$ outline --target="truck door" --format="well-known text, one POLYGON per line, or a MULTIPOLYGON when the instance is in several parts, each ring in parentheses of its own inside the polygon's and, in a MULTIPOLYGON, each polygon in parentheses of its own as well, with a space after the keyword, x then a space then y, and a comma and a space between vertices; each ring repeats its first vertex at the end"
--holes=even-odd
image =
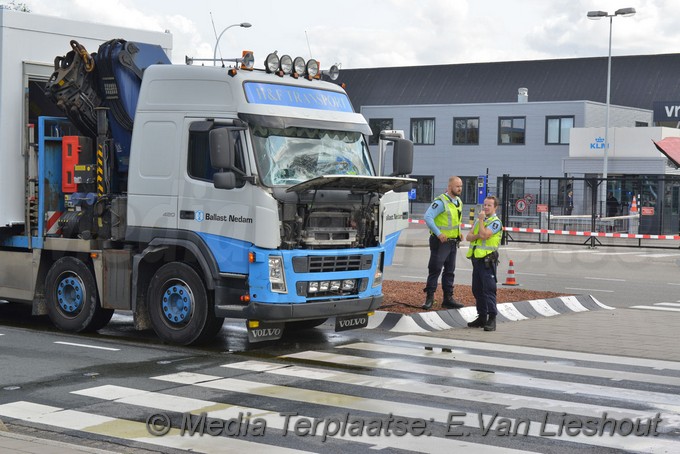
MULTIPOLYGON (((221 169, 213 168, 210 161, 209 132, 215 126, 214 122, 206 119, 187 119, 185 124, 186 164, 182 172, 178 205, 178 228, 196 232, 208 246, 215 257, 221 272, 246 274, 248 250, 254 241, 255 230, 254 228, 255 216, 253 200, 253 186, 242 179, 238 181, 237 187, 230 189, 216 189, 213 184, 213 175, 221 169)), ((235 166, 246 175, 250 174, 246 151, 246 134, 241 130, 234 130, 236 146, 235 166)))

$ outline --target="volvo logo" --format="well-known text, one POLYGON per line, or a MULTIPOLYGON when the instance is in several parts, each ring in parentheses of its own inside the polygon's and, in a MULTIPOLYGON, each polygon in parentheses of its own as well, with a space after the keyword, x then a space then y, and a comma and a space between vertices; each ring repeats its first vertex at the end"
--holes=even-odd
POLYGON ((200 222, 201 222, 205 219, 205 215, 203 211, 197 210, 195 213, 195 221, 200 222))
POLYGON ((339 322, 340 327, 345 328, 356 326, 362 326, 366 325, 368 321, 367 320, 366 318, 353 318, 355 319, 341 320, 339 322))
POLYGON ((279 328, 264 328, 260 329, 255 329, 251 330, 252 335, 257 338, 260 337, 272 337, 270 336, 280 337, 282 334, 282 330, 279 328))

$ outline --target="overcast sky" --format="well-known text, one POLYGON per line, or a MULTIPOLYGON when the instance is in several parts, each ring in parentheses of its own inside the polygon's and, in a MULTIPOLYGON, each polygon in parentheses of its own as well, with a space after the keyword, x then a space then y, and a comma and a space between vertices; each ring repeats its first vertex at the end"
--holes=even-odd
POLYGON ((217 34, 230 25, 242 22, 251 22, 252 28, 231 28, 221 37, 218 55, 228 58, 240 56, 242 49, 254 50, 257 67, 261 66, 266 54, 274 50, 294 56, 315 57, 324 69, 335 63, 341 63, 343 68, 358 68, 606 56, 609 30, 608 19, 593 21, 586 18, 587 10, 602 10, 611 13, 620 8, 633 7, 638 11, 634 17, 616 17, 613 21, 612 55, 636 55, 680 52, 680 0, 346 0, 338 2, 297 0, 182 0, 24 0, 33 13, 66 17, 71 19, 159 31, 169 30, 173 36, 172 62, 183 63, 185 55, 198 58, 212 58, 216 37, 211 20, 211 12, 217 34))

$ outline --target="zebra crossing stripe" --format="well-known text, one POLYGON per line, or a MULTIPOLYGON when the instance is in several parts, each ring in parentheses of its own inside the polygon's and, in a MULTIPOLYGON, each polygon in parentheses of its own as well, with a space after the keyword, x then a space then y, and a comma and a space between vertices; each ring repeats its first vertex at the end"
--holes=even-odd
MULTIPOLYGON (((498 367, 504 367, 536 371, 548 371, 552 373, 559 373, 592 377, 604 378, 614 381, 633 381, 670 386, 680 386, 680 377, 663 376, 625 371, 567 365, 551 361, 539 362, 531 360, 525 360, 509 358, 477 355, 466 355, 458 352, 454 355, 441 355, 438 359, 456 362, 467 362, 482 365, 498 367)), ((418 357, 432 356, 427 350, 359 342, 340 346, 337 348, 346 349, 351 349, 418 357)))
POLYGON ((673 370, 680 371, 680 362, 661 360, 610 355, 562 350, 556 350, 544 348, 485 342, 471 341, 460 339, 439 338, 417 335, 402 335, 386 339, 391 341, 407 342, 428 345, 434 344, 445 347, 459 349, 471 349, 491 352, 495 354, 499 352, 527 355, 545 356, 555 359, 559 359, 628 366, 649 368, 655 370, 673 370))
MULTIPOLYGON (((289 366, 252 360, 223 365, 222 367, 239 370, 263 372, 276 375, 302 379, 307 379, 400 392, 419 394, 430 396, 445 396, 446 398, 505 406, 507 410, 526 408, 546 412, 566 413, 594 417, 599 417, 605 412, 611 417, 617 419, 627 418, 631 419, 646 418, 659 411, 671 411, 666 408, 652 407, 645 411, 616 407, 610 405, 606 406, 568 401, 475 389, 472 393, 470 389, 457 386, 441 385, 408 379, 381 377, 331 370, 322 370, 301 366, 289 366)), ((664 423, 669 424, 680 424, 680 416, 672 416, 664 415, 664 423)), ((680 406, 675 406, 676 413, 680 406)))
POLYGON ((165 435, 161 437, 151 436, 147 429, 146 423, 116 418, 107 417, 85 412, 70 410, 22 401, 0 405, 0 415, 33 423, 70 430, 76 430, 108 437, 114 437, 169 448, 181 449, 212 454, 222 453, 228 450, 260 454, 274 453, 293 454, 303 452, 298 449, 291 449, 233 438, 209 436, 181 436, 179 429, 173 428, 165 435))
MULTIPOLYGON (((243 393, 260 397, 282 399, 310 404, 324 405, 351 410, 387 414, 395 414, 402 417, 423 419, 428 421, 446 423, 452 411, 464 414, 459 420, 467 427, 480 428, 480 419, 489 422, 494 415, 480 413, 474 414, 453 408, 446 409, 361 397, 350 395, 256 382, 232 378, 217 378, 211 381, 197 380, 197 386, 229 392, 243 393)), ((677 448, 677 444, 671 441, 648 437, 626 437, 612 438, 600 437, 596 439, 580 434, 572 436, 563 433, 555 437, 567 441, 621 450, 633 450, 639 452, 656 452, 660 449, 668 449, 677 448)), ((479 444, 472 446, 470 442, 462 442, 445 438, 402 438, 396 441, 400 449, 415 450, 421 452, 451 453, 452 447, 471 449, 475 452, 483 452, 492 448, 505 450, 510 448, 500 448, 479 444), (409 440, 413 440, 414 445, 410 446, 409 440)), ((546 424, 541 427, 537 424, 528 426, 528 436, 541 437, 541 431, 557 433, 558 425, 546 424)), ((184 383, 189 377, 187 372, 175 374, 170 374, 153 378, 169 382, 184 383)), ((380 447, 391 441, 386 437, 379 440, 374 440, 380 447)), ((515 417, 507 419, 516 422, 515 417)))
MULTIPOLYGON (((209 380, 207 375, 183 372, 165 375, 151 378, 174 383, 191 384, 196 386, 228 392, 243 393, 264 397, 281 399, 318 405, 323 405, 352 410, 395 415, 412 418, 419 418, 429 421, 433 420, 442 423, 446 423, 450 410, 360 397, 349 395, 297 388, 216 376, 209 380)), ((407 434, 401 437, 371 437, 366 435, 355 437, 335 437, 349 441, 369 444, 377 449, 392 448, 436 454, 449 454, 456 450, 471 449, 477 452, 493 454, 502 453, 521 453, 525 451, 493 446, 448 438, 417 436, 407 434)), ((457 419, 469 427, 479 427, 478 414, 470 414, 457 419)))
POLYGON ((534 377, 529 380, 518 381, 518 374, 500 371, 492 372, 483 372, 461 367, 439 366, 386 358, 377 359, 335 354, 334 353, 306 351, 283 357, 333 364, 380 369, 462 380, 466 380, 491 386, 496 385, 518 386, 524 388, 536 389, 545 392, 559 390, 566 394, 572 394, 585 395, 600 399, 604 397, 625 400, 633 400, 643 403, 653 402, 657 405, 671 404, 680 405, 674 394, 658 393, 621 388, 614 385, 597 385, 534 377))

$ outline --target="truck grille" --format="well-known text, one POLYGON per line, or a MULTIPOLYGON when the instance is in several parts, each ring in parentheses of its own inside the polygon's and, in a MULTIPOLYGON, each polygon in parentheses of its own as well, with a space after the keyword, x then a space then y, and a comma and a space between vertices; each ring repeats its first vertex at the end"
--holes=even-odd
POLYGON ((292 261, 295 273, 310 273, 366 270, 371 268, 372 264, 372 255, 364 255, 332 256, 318 256, 294 257, 292 261))

